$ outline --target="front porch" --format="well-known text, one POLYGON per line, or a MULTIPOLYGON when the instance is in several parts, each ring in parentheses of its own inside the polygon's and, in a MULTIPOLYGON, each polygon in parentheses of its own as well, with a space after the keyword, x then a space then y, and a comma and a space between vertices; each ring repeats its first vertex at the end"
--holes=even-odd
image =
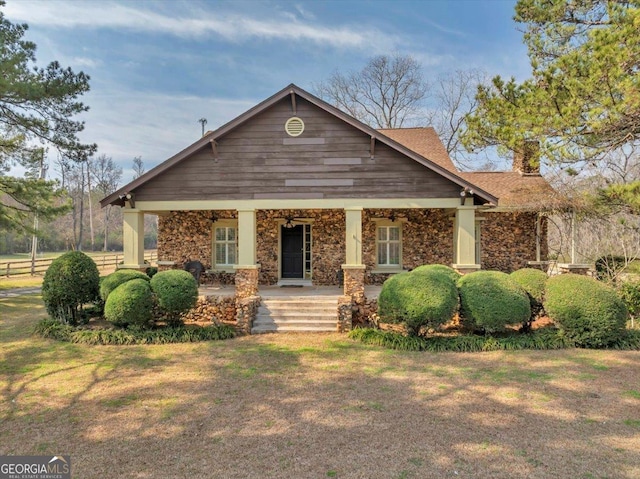
POLYGON ((197 306, 185 317, 186 320, 207 321, 214 319, 220 321, 233 322, 244 331, 251 334, 271 332, 330 332, 350 330, 354 324, 363 324, 368 321, 372 315, 377 313, 377 299, 381 289, 380 285, 369 285, 365 287, 365 295, 357 306, 353 304, 350 297, 342 295, 342 289, 330 286, 281 287, 275 286, 261 287, 258 295, 238 301, 235 286, 214 286, 210 285, 200 287, 197 306))

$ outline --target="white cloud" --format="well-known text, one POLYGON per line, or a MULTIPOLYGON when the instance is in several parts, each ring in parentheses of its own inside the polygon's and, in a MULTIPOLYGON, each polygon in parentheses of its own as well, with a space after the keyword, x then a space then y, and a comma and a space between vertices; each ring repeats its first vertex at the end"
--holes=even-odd
MULTIPOLYGON (((367 26, 360 27, 350 26, 324 26, 298 20, 293 15, 281 13, 275 18, 253 18, 249 16, 200 8, 191 10, 185 14, 168 14, 152 8, 156 4, 150 3, 139 3, 134 5, 147 7, 137 8, 128 4, 100 2, 74 2, 70 1, 40 2, 21 1, 9 3, 5 8, 5 15, 13 21, 21 21, 40 26, 55 28, 91 28, 129 29, 134 31, 170 34, 181 37, 199 37, 211 35, 217 35, 231 42, 241 42, 257 38, 272 40, 298 40, 336 47, 387 50, 398 43, 398 38, 367 26)), ((298 9, 307 19, 311 17, 298 9)))
POLYGON ((255 105, 260 99, 230 100, 212 97, 181 96, 154 94, 142 92, 122 91, 114 94, 100 95, 89 93, 82 99, 92 107, 82 118, 86 123, 86 130, 80 135, 84 142, 98 143, 99 153, 110 156, 124 168, 126 177, 135 156, 141 156, 146 168, 150 169, 187 147, 199 138, 201 133, 201 126, 198 120, 203 117, 207 118, 206 130, 214 130, 255 105))

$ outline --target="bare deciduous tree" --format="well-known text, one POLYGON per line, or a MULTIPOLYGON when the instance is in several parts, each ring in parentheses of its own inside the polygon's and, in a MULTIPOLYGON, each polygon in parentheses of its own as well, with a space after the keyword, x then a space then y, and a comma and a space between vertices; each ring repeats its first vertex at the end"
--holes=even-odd
POLYGON ((466 128, 466 117, 474 112, 477 106, 476 94, 479 85, 486 84, 488 80, 486 73, 476 69, 469 70, 457 70, 440 75, 435 82, 433 97, 433 105, 427 116, 428 123, 436 130, 449 154, 458 167, 464 169, 492 169, 489 155, 485 152, 479 154, 470 154, 463 146, 460 141, 460 135, 466 128))
MULTIPOLYGON (((95 187, 103 197, 108 195, 116 191, 122 176, 122 168, 115 163, 112 158, 103 154, 91 160, 92 166, 92 175, 95 181, 95 187)), ((103 251, 107 251, 108 247, 108 239, 109 227, 112 205, 107 205, 103 210, 103 231, 104 235, 103 246, 103 251)))
POLYGON ((134 180, 141 176, 145 171, 145 167, 143 162, 141 158, 141 156, 138 156, 133 158, 133 171, 134 173, 133 178, 134 180))
POLYGON ((336 72, 326 81, 315 86, 316 93, 323 99, 369 125, 376 128, 397 128, 406 126, 421 117, 423 103, 429 92, 429 86, 423 77, 420 64, 411 56, 396 54, 392 56, 382 55, 371 58, 367 64, 361 71, 344 74, 336 72))

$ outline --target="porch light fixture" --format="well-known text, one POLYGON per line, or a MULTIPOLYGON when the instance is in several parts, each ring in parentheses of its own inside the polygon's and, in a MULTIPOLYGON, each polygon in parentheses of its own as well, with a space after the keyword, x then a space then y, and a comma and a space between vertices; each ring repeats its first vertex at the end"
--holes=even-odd
POLYGON ((467 197, 472 197, 474 194, 473 190, 466 187, 460 191, 461 206, 462 205, 464 205, 467 197))
POLYGON ((215 212, 212 212, 210 218, 211 222, 213 223, 217 222, 219 218, 215 212))
POLYGON ((293 218, 293 217, 288 216, 290 217, 285 217, 286 222, 285 222, 283 226, 287 229, 291 229, 295 227, 294 226, 292 222, 293 218))
POLYGON ((392 211, 389 216, 388 218, 391 222, 395 222, 396 218, 395 212, 392 211))

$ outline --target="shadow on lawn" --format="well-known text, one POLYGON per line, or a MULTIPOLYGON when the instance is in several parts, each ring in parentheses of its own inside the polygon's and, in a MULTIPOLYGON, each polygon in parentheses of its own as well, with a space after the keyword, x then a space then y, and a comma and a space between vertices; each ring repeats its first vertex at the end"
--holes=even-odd
POLYGON ((524 477, 637 477, 640 472, 639 398, 625 393, 640 384, 639 353, 564 350, 458 354, 404 353, 365 346, 338 335, 285 337, 265 336, 191 345, 104 347, 74 345, 70 348, 35 344, 15 348, 6 355, 3 376, 10 378, 5 398, 20 401, 52 399, 53 405, 32 422, 28 415, 12 413, 3 419, 2 450, 15 454, 42 452, 71 454, 77 477, 245 477, 275 478, 290 477, 399 478, 482 477, 501 478, 524 477), (67 378, 71 391, 53 391, 49 381, 55 373, 67 378), (29 368, 55 358, 52 370, 40 375, 29 368))

